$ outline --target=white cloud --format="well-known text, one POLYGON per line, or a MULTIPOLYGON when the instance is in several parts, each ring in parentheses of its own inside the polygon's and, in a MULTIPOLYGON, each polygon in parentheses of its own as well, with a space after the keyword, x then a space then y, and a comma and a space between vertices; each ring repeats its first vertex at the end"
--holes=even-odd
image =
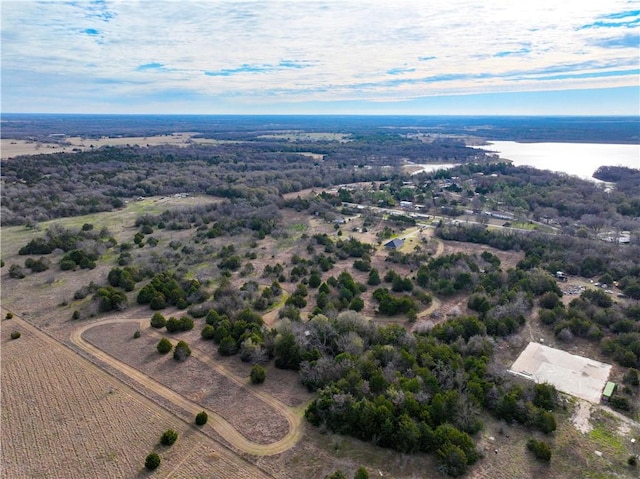
POLYGON ((264 1, 256 2, 186 1, 2 2, 2 28, 3 110, 27 98, 48 99, 100 97, 105 101, 125 98, 142 102, 148 95, 185 91, 203 98, 231 98, 237 101, 321 101, 356 100, 383 101, 465 93, 627 86, 638 85, 638 73, 620 74, 638 67, 638 47, 627 39, 640 36, 637 3, 625 0, 593 1, 582 0, 515 2, 508 0, 470 1, 455 0, 417 1, 264 1), (611 15, 635 10, 635 16, 611 15), (138 68, 155 63, 162 68, 138 68), (225 72, 217 76, 205 72, 225 72))

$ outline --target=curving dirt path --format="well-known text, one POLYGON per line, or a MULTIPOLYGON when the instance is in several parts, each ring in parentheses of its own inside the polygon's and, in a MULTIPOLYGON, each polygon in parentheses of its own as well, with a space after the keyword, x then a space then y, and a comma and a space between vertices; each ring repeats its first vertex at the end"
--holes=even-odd
MULTIPOLYGON (((217 431, 221 430, 212 424, 211 417, 209 423, 205 427, 194 426, 192 419, 186 420, 152 399, 148 395, 140 393, 125 382, 123 384, 132 395, 139 397, 142 404, 148 404, 151 412, 154 406, 168 413, 191 425, 194 432, 206 436, 208 440, 212 440, 215 449, 208 449, 210 456, 215 452, 216 459, 225 463, 227 468, 236 471, 235 477, 265 478, 274 476, 229 447, 207 433, 206 428, 211 427, 217 431)), ((46 347, 74 361, 88 362, 92 368, 98 368, 102 372, 114 377, 116 381, 122 382, 122 380, 103 368, 96 362, 91 361, 85 356, 14 313, 13 318, 3 322, 3 327, 11 327, 18 331, 32 335, 46 347)), ((180 467, 185 461, 190 459, 191 455, 187 455, 167 473, 161 476, 166 478, 179 476, 180 467)), ((0 311, 3 318, 10 311, 4 307, 0 307, 0 311)), ((96 322, 82 329, 87 329, 103 324, 100 322, 96 322)), ((224 432, 220 432, 228 442, 232 442, 224 432)), ((275 444, 283 447, 282 440, 275 444)), ((137 320, 127 319, 123 321, 137 322, 137 320)), ((264 449, 273 445, 262 446, 264 455, 264 449)), ((284 439, 299 439, 288 436, 284 439)), ((201 412, 202 408, 198 407, 196 412, 201 412)), ((302 417, 303 405, 299 416, 302 417)), ((0 357, 0 365, 2 365, 2 357, 0 357)), ((236 430, 231 428, 231 434, 236 430)), ((61 474, 55 477, 63 477, 61 474)), ((116 477, 114 474, 109 477, 116 477)), ((65 452, 69 451, 65 447, 65 452)))
MULTIPOLYGON (((86 324, 73 331, 70 336, 70 340, 77 346, 98 360, 112 367, 161 397, 193 416, 204 409, 208 413, 210 419, 206 426, 211 428, 237 449, 245 453, 257 456, 263 456, 279 454, 286 451, 295 446, 302 436, 302 420, 307 403, 294 407, 287 406, 272 396, 261 391, 246 388, 246 379, 239 377, 204 353, 196 349, 192 349, 192 356, 210 367, 267 404, 284 416, 289 426, 289 432, 280 440, 266 445, 253 442, 244 437, 235 427, 214 411, 207 410, 197 403, 188 399, 160 383, 150 376, 125 363, 120 361, 87 341, 83 337, 83 333, 91 328, 107 324, 120 323, 136 323, 140 330, 149 330, 147 333, 162 338, 161 334, 151 329, 147 319, 122 317, 86 324)), ((422 317, 432 312, 440 306, 440 302, 435 297, 432 304, 418 315, 422 317)), ((444 250, 444 245, 442 241, 432 237, 431 240, 437 242, 435 257, 440 256, 444 250)))
MULTIPOLYGON (((150 329, 147 319, 115 318, 84 325, 73 332, 70 337, 71 341, 76 345, 99 360, 119 371, 151 391, 194 416, 204 409, 210 417, 206 427, 211 427, 227 441, 240 451, 257 456, 263 456, 279 454, 293 447, 302 438, 302 418, 307 404, 303 404, 294 408, 285 405, 270 395, 263 392, 247 389, 252 394, 272 407, 285 417, 289 425, 289 431, 285 437, 278 441, 266 445, 253 442, 244 437, 228 422, 222 417, 213 411, 207 410, 197 403, 187 399, 180 394, 163 385, 148 375, 120 361, 83 339, 82 334, 93 327, 115 323, 135 323, 139 325, 139 329, 150 329)), ((192 356, 205 363, 235 383, 246 389, 246 380, 237 376, 200 351, 193 349, 192 356)), ((149 332, 154 335, 163 336, 153 331, 149 332)))

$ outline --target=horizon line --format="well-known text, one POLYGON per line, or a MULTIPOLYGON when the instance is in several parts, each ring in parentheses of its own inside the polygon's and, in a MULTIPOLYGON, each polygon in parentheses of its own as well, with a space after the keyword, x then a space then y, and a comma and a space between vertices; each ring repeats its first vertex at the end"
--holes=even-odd
POLYGON ((107 113, 95 112, 97 113, 77 112, 0 112, 0 117, 4 115, 34 115, 51 116, 74 115, 79 116, 83 115, 102 116, 201 116, 266 117, 272 116, 289 117, 449 117, 453 118, 458 117, 500 117, 523 118, 539 117, 550 118, 569 118, 573 117, 590 118, 640 118, 640 114, 527 114, 500 114, 496 113, 476 114, 429 114, 393 113, 382 114, 378 113, 107 113))

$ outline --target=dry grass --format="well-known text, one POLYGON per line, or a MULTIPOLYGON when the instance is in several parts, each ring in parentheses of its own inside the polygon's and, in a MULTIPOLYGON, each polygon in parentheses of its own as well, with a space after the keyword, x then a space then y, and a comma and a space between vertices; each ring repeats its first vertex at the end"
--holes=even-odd
POLYGON ((179 340, 186 340, 194 353, 191 358, 182 363, 177 362, 172 358, 172 354, 160 355, 155 348, 161 335, 150 329, 144 329, 141 338, 133 339, 133 332, 139 327, 134 323, 97 325, 86 331, 83 336, 88 341, 119 360, 134 367, 188 399, 218 413, 246 438, 259 444, 269 444, 283 438, 289 430, 287 420, 275 410, 254 395, 248 385, 248 378, 241 378, 245 385, 239 385, 228 377, 222 374, 196 356, 196 349, 203 348, 208 357, 214 357, 212 344, 182 334, 166 335, 174 345, 179 340))
POLYGON ((1 333, 2 353, 2 426, 1 431, 2 459, 2 477, 11 478, 36 477, 69 479, 150 477, 143 467, 146 454, 155 449, 164 461, 152 477, 169 477, 174 468, 180 472, 174 477, 195 477, 207 475, 234 478, 263 478, 268 476, 232 454, 191 425, 186 423, 19 319, 3 320, 1 333), (170 427, 180 434, 177 442, 171 449, 157 445, 160 435, 170 427), (23 334, 18 340, 9 340, 9 333, 16 328, 23 334))
POLYGON ((42 142, 29 140, 1 139, 0 159, 4 160, 19 156, 84 151, 100 148, 104 146, 131 146, 135 145, 143 147, 166 145, 185 147, 195 143, 200 144, 216 144, 221 142, 211 139, 193 137, 199 134, 195 132, 182 132, 169 135, 161 135, 145 137, 107 137, 95 138, 67 137, 63 140, 66 144, 42 142))

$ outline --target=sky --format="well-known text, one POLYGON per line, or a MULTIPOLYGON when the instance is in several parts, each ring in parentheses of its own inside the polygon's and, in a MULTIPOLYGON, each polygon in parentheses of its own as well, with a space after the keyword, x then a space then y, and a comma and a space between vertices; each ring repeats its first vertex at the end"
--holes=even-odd
POLYGON ((429 0, 243 1, 189 0, 63 1, 1 0, 1 112, 32 113, 239 114, 558 115, 640 115, 640 3, 636 0, 429 0))

